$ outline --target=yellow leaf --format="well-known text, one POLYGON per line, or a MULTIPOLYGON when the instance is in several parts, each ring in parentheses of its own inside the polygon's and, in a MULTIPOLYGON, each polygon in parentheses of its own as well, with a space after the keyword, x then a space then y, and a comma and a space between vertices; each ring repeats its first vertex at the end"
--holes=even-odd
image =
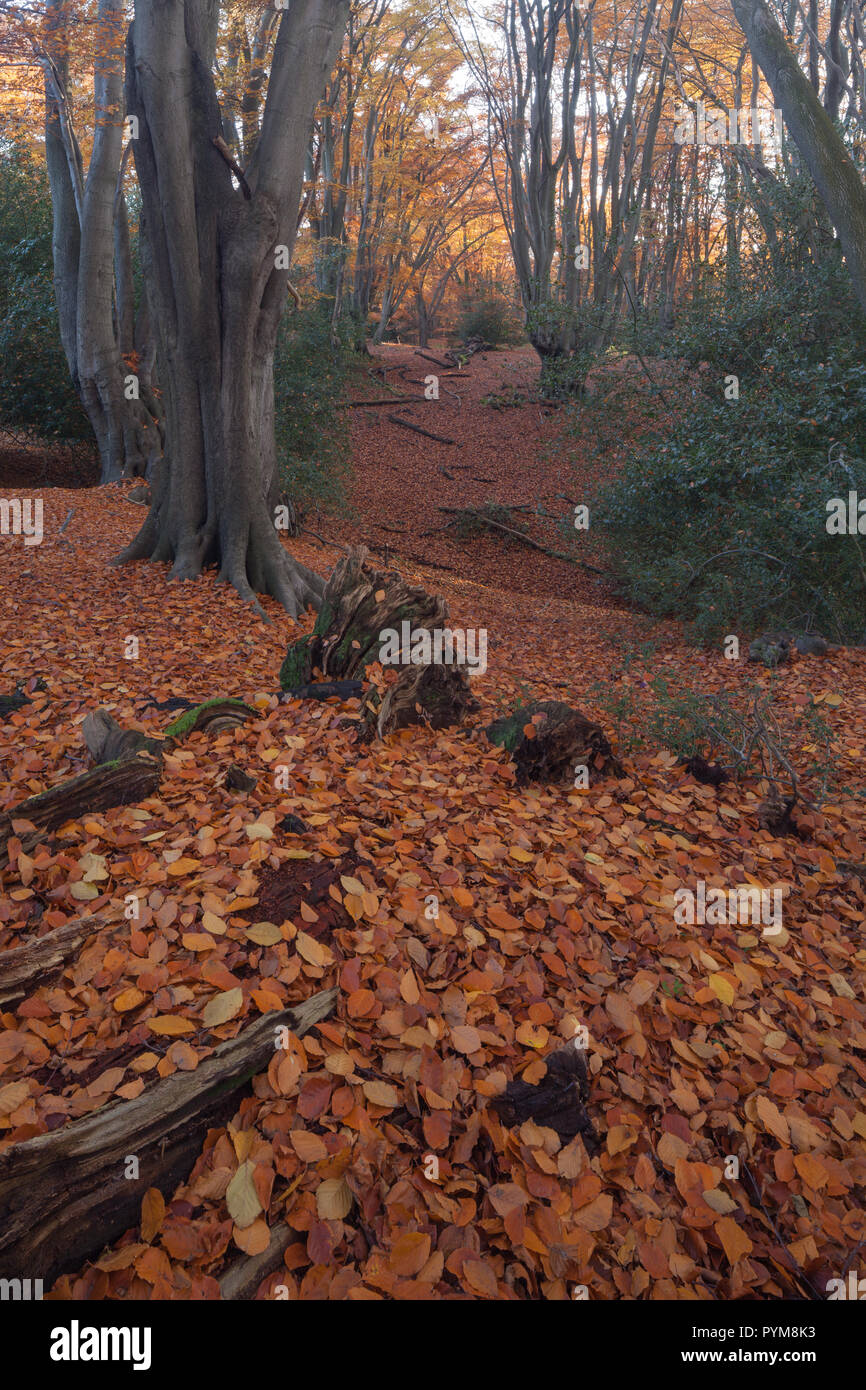
POLYGON ((113 1008, 119 1013, 128 1011, 136 1008, 144 1001, 145 997, 144 993, 136 987, 130 987, 121 992, 113 1001, 113 1008))
POLYGON ((512 847, 509 851, 509 857, 514 860, 521 863, 527 863, 532 862, 535 856, 521 847, 512 847))
POLYGON ((227 928, 225 922, 215 914, 209 911, 204 911, 202 919, 202 926, 209 933, 217 935, 221 935, 225 934, 227 928))
POLYGON ((705 1202, 715 1211, 721 1215, 727 1215, 739 1209, 737 1203, 730 1198, 728 1194, 719 1189, 706 1189, 702 1194, 705 1202))
POLYGON ((178 877, 188 873, 192 873, 198 870, 200 866, 200 862, 190 857, 182 857, 167 865, 166 871, 169 876, 178 877))
POLYGON ((323 967, 333 962, 333 954, 327 946, 317 941, 305 932, 298 931, 295 941, 296 950, 303 959, 318 967, 323 967))
POLYGON ((99 889, 93 884, 83 880, 75 882, 70 885, 70 892, 72 897, 79 901, 87 901, 99 897, 99 889))
POLYGON ((311 857, 312 851, 301 849, 290 848, 282 850, 281 858, 294 859, 305 859, 311 857))
POLYGON ((730 1005, 734 1002, 735 991, 729 980, 722 973, 716 973, 709 976, 709 986, 723 1004, 730 1005))
POLYGON ((243 1005, 243 993, 241 987, 237 987, 217 994, 205 1006, 202 1016, 204 1024, 208 1027, 216 1027, 235 1017, 240 1011, 243 1005))
POLYGON ((237 1225, 242 1228, 251 1225, 263 1210, 253 1181, 254 1163, 248 1160, 241 1164, 226 1190, 226 1203, 228 1211, 237 1225))
POLYGON ((246 938, 258 945, 267 946, 273 945, 282 940, 282 932, 275 923, 263 921, 255 924, 245 931, 246 938))
POLYGON ((176 1036, 195 1031, 195 1025, 187 1018, 177 1015, 161 1015, 146 1021, 151 1031, 161 1035, 176 1036))
POLYGON ((361 897, 366 891, 365 886, 356 878, 349 876, 341 875, 340 881, 343 887, 346 892, 361 897))
POLYGON ((262 822, 254 822, 244 827, 247 837, 252 840, 268 840, 272 838, 274 833, 270 826, 262 822))
POLYGON ((325 1179, 316 1190, 316 1202, 318 1214, 321 1220, 336 1219, 342 1219, 348 1215, 353 1203, 353 1197, 344 1177, 325 1179))

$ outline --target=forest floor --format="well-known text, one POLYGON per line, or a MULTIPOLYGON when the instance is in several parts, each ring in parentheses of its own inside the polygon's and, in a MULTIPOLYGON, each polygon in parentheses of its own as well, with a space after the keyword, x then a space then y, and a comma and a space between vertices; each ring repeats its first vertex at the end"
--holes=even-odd
MULTIPOLYGON (((217 1298, 226 1271, 264 1251, 278 1222, 290 1228, 284 1257, 256 1296, 313 1299, 569 1299, 583 1285, 591 1299, 822 1297, 826 1281, 862 1264, 866 1229, 866 976, 862 748, 866 711, 866 653, 840 649, 769 672, 686 645, 676 624, 653 624, 620 606, 603 577, 489 533, 462 540, 442 529, 446 508, 495 501, 560 509, 564 528, 528 515, 531 536, 552 549, 566 548, 570 510, 593 479, 589 440, 564 438, 562 416, 530 404, 485 404, 531 385, 533 357, 516 350, 471 360, 463 378, 439 377, 462 400, 414 403, 406 418, 459 442, 442 445, 388 421, 385 406, 353 409, 354 515, 311 520, 328 545, 306 534, 288 546, 307 565, 327 574, 346 544, 364 542, 409 579, 446 596, 454 623, 488 630, 488 668, 471 681, 482 708, 461 726, 438 732, 414 728, 361 748, 351 720, 358 703, 276 702, 277 674, 287 644, 313 624, 292 622, 268 600, 269 625, 212 578, 172 587, 155 566, 107 567, 146 514, 118 486, 31 489, 45 501, 45 540, 35 547, 9 535, 0 542, 0 692, 42 676, 47 688, 0 724, 0 812, 90 766, 78 725, 101 705, 124 726, 158 734, 172 718, 151 702, 232 695, 253 704, 257 719, 219 734, 193 733, 165 757, 159 791, 145 802, 68 822, 25 854, 18 822, 0 876, 0 953, 86 914, 98 919, 85 946, 64 969, 0 1013, 0 1152, 116 1103, 124 1104, 201 1061, 258 1017, 336 986, 335 1014, 256 1077, 227 1127, 211 1131, 190 1177, 172 1193, 143 1192, 140 1224, 56 1281, 54 1296, 92 1299, 217 1298), (565 700, 610 726, 589 688, 604 679, 640 698, 655 674, 703 692, 770 686, 802 769, 819 753, 796 721, 812 699, 832 730, 832 764, 804 781, 815 804, 787 835, 762 828, 759 810, 768 788, 755 777, 706 787, 658 748, 624 754, 625 775, 587 789, 516 785, 511 761, 482 731, 520 693, 565 700), (597 1147, 531 1120, 508 1129, 489 1103, 514 1078, 542 1082, 544 1059, 585 1026, 597 1147), (711 888, 750 884, 784 893, 783 928, 769 936, 759 923, 679 924, 673 894, 702 880, 711 888), (253 792, 229 791, 223 779, 233 762, 258 779, 253 792), (300 904, 289 916, 266 917, 277 885, 300 904), (208 1027, 202 1012, 217 995, 230 1012, 208 1027), (307 823, 299 835, 279 827, 288 811, 307 823), (275 788, 274 767, 288 768, 289 790, 275 788), (138 920, 123 916, 129 894, 139 897, 138 920), (138 638, 138 659, 124 659, 128 636, 138 638)), ((378 353, 398 389, 438 369, 406 347, 378 353)), ((604 555, 589 531, 579 556, 604 569, 604 555)))

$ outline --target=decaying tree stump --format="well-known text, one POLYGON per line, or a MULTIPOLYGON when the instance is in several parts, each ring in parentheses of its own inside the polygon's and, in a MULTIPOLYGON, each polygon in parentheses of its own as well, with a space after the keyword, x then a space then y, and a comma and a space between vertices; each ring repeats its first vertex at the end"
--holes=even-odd
POLYGON ((71 921, 35 940, 0 952, 0 1005, 7 1005, 10 1001, 22 998, 41 980, 60 969, 78 950, 88 937, 104 927, 102 920, 94 916, 71 921))
POLYGON ((503 1124, 510 1127, 519 1125, 530 1119, 539 1125, 553 1129, 565 1144, 581 1133, 588 1153, 592 1156, 598 1150, 599 1139, 584 1105, 589 1098, 589 1076, 584 1052, 571 1044, 545 1057, 547 1071, 538 1086, 519 1080, 510 1081, 504 1092, 490 1102, 503 1124))
POLYGON ((610 775, 623 777, 623 768, 614 755, 610 743, 600 726, 566 704, 558 701, 536 701, 520 706, 510 715, 492 722, 486 729, 487 737, 497 746, 504 747, 511 755, 515 765, 517 782, 522 785, 530 781, 557 782, 567 780, 573 783, 576 768, 586 767, 588 784, 610 775))
POLYGON ((135 756, 143 750, 158 758, 164 749, 163 741, 149 737, 137 730, 124 730, 107 710, 100 707, 85 718, 81 726, 81 734, 95 765, 124 760, 135 756))
POLYGON ((437 729, 461 723, 465 715, 479 709, 479 702, 471 693, 468 678, 459 666, 431 665, 406 667, 381 699, 377 691, 369 690, 361 704, 362 737, 368 740, 375 736, 382 737, 395 730, 421 723, 437 729))
MULTIPOLYGON (((281 687, 288 692, 310 687, 313 671, 319 669, 324 677, 340 682, 364 674, 368 665, 381 660, 386 631, 394 634, 390 645, 400 653, 396 660, 401 670, 397 681, 381 700, 378 694, 370 691, 362 705, 364 734, 383 733, 415 723, 428 722, 435 728, 459 723, 467 711, 479 707, 470 692, 465 666, 418 659, 418 632, 451 634, 446 600, 406 583, 396 572, 376 572, 369 563, 366 547, 355 548, 338 562, 330 576, 313 633, 290 646, 280 671, 281 687)), ((440 650, 448 650, 448 638, 441 637, 440 650)))
POLYGON ((139 1221, 142 1196, 152 1186, 169 1196, 192 1169, 207 1129, 230 1118, 237 1107, 239 1090, 265 1068, 275 1049, 275 1029, 284 1025, 300 1037, 333 1011, 337 990, 319 992, 295 1008, 269 1013, 220 1046, 192 1072, 178 1072, 161 1080, 134 1100, 117 1101, 51 1132, 0 1150, 0 1277, 41 1278, 50 1283, 62 1272, 73 1270, 139 1221), (138 1160, 138 1179, 126 1178, 126 1158, 133 1154, 138 1160))
POLYGON ((140 802, 156 792, 160 778, 160 762, 142 752, 135 756, 101 765, 89 772, 83 773, 20 803, 0 816, 0 867, 8 862, 6 843, 13 833, 12 822, 21 820, 31 822, 36 832, 22 834, 22 845, 26 850, 39 842, 42 832, 56 828, 66 822, 80 819, 82 815, 140 802))
POLYGON ((343 680, 363 674, 369 664, 378 661, 382 642, 380 632, 389 628, 401 633, 401 624, 407 620, 413 629, 447 626, 448 609, 442 596, 432 596, 420 587, 408 585, 396 572, 378 572, 369 564, 367 547, 355 547, 335 565, 327 583, 313 634, 291 645, 280 670, 280 685, 285 690, 293 690, 309 684, 317 667, 328 680, 343 680))

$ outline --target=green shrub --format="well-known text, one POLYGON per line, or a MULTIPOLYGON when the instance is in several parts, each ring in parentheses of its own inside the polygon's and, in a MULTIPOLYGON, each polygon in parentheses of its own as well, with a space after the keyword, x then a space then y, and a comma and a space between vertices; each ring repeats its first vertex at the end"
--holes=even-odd
POLYGON ((841 266, 829 262, 768 286, 749 279, 734 303, 722 296, 704 298, 704 324, 687 314, 682 331, 681 352, 704 367, 687 375, 670 414, 628 458, 619 476, 597 494, 591 518, 604 529, 622 589, 632 602, 656 615, 684 618, 695 640, 714 640, 734 630, 790 625, 843 641, 859 641, 866 627, 866 542, 858 536, 827 534, 828 501, 855 492, 866 499, 866 329, 841 266), (724 399, 724 377, 739 377, 739 400, 724 399))
POLYGON ((493 346, 519 343, 526 339, 520 315, 512 300, 500 291, 486 289, 471 293, 464 298, 460 308, 457 329, 460 340, 464 342, 476 337, 493 346))
POLYGON ((316 300, 286 314, 279 330, 274 371, 276 445, 282 487, 302 518, 314 506, 337 508, 345 507, 345 482, 348 465, 349 435, 345 411, 338 410, 351 364, 352 353, 358 325, 347 317, 339 326, 335 342, 331 328, 330 313, 324 301, 316 300))
POLYGON ((0 420, 9 427, 35 431, 39 436, 69 439, 92 439, 91 427, 74 390, 60 340, 53 284, 51 200, 45 171, 23 148, 13 147, 0 151, 0 420))

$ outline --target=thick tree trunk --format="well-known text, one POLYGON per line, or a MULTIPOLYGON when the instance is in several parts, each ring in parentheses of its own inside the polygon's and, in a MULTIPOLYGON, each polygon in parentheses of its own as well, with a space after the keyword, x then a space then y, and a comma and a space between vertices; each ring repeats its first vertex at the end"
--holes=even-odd
POLYGON ((809 170, 838 235, 860 303, 866 308, 866 190, 857 169, 813 87, 801 69, 781 30, 763 0, 732 0, 734 13, 748 41, 751 52, 763 71, 787 127, 809 170))
POLYGON ((171 563, 171 577, 193 578, 210 565, 248 601, 258 592, 273 595, 293 617, 320 600, 324 581, 288 556, 275 532, 276 461, 273 428, 273 354, 286 291, 288 260, 294 240, 304 158, 313 111, 339 47, 348 0, 299 0, 282 17, 274 52, 262 130, 246 172, 247 191, 233 187, 231 170, 213 143, 223 128, 211 70, 216 37, 217 7, 204 0, 139 1, 129 36, 127 59, 127 111, 139 119, 139 137, 133 146, 142 194, 146 273, 161 337, 160 369, 165 395, 165 457, 155 476, 152 508, 140 532, 117 562, 148 558, 171 563))
POLYGON ((131 369, 123 360, 121 341, 124 307, 115 286, 116 223, 121 214, 125 228, 126 210, 120 186, 123 132, 122 77, 124 13, 122 0, 98 0, 99 46, 94 65, 95 133, 86 181, 67 96, 67 36, 61 0, 50 0, 45 60, 46 118, 46 156, 54 215, 53 244, 55 289, 62 341, 73 382, 93 428, 100 456, 102 483, 124 476, 142 476, 160 447, 155 419, 139 399, 129 399, 124 385, 131 369))

